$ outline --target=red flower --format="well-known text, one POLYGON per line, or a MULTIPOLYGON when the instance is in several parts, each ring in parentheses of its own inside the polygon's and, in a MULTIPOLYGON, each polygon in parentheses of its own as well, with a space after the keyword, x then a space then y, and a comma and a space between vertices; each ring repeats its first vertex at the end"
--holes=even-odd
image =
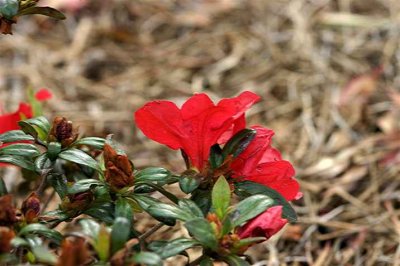
POLYGON ((21 103, 17 111, 13 113, 9 113, 1 115, 0 116, 0 134, 4 133, 8 131, 15 130, 19 129, 18 123, 21 119, 30 118, 32 117, 32 109, 30 105, 25 103, 21 103))
POLYGON ((53 95, 49 90, 43 88, 41 89, 35 94, 35 98, 39 101, 45 101, 50 99, 54 96, 53 95))
POLYGON ((268 239, 282 229, 287 222, 287 220, 282 218, 282 206, 274 206, 249 221, 244 225, 237 230, 237 233, 241 239, 252 237, 265 237, 268 239))
POLYGON ((201 170, 204 168, 208 161, 211 146, 217 143, 221 144, 225 142, 235 133, 245 127, 245 123, 244 112, 252 105, 259 100, 259 96, 251 92, 244 92, 237 97, 221 100, 216 106, 206 94, 196 94, 186 101, 180 109, 172 102, 168 101, 155 101, 148 103, 137 111, 135 115, 136 124, 146 136, 175 150, 181 149, 186 153, 189 158, 191 165, 201 170))
POLYGON ((301 197, 299 190, 299 184, 293 177, 295 173, 293 166, 288 161, 282 160, 280 152, 272 147, 271 146, 271 140, 274 133, 272 130, 258 126, 251 127, 257 131, 256 136, 245 150, 232 162, 231 167, 233 171, 233 177, 245 180, 256 182, 271 188, 277 191, 289 201, 301 197))

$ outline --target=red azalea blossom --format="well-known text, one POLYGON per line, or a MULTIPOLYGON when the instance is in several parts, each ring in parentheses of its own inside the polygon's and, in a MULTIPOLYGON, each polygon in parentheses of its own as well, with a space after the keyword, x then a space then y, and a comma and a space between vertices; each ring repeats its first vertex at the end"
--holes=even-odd
POLYGON ((265 237, 268 239, 282 229, 287 222, 287 220, 282 218, 282 206, 275 206, 270 208, 261 214, 247 222, 247 223, 238 229, 237 233, 241 239, 252 237, 265 237))
POLYGON ((297 199, 302 196, 299 192, 299 183, 292 177, 295 175, 295 171, 290 162, 283 160, 279 151, 275 149, 271 146, 271 140, 274 133, 272 130, 258 126, 251 127, 257 131, 256 136, 245 150, 232 162, 231 167, 233 171, 233 177, 251 181, 262 184, 279 192, 288 201, 297 199))
POLYGON ((41 89, 35 94, 35 98, 39 101, 45 101, 51 99, 53 95, 49 90, 43 88, 41 89))
POLYGON ((150 102, 138 110, 135 114, 136 124, 146 136, 175 150, 181 149, 186 153, 189 158, 191 165, 201 170, 205 167, 208 161, 211 145, 224 143, 234 134, 245 127, 245 123, 244 112, 261 98, 255 94, 247 91, 236 97, 221 100, 216 106, 206 94, 196 94, 186 101, 180 109, 172 102, 163 100, 150 102))
POLYGON ((17 111, 13 113, 1 114, 0 115, 0 134, 4 133, 8 131, 15 130, 19 129, 18 123, 21 119, 30 118, 32 117, 32 109, 30 105, 26 103, 21 103, 17 111))

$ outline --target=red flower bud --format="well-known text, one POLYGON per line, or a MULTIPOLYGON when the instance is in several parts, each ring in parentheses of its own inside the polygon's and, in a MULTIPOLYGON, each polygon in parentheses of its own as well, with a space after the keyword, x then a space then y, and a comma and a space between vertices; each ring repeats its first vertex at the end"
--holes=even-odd
POLYGON ((78 133, 76 128, 74 128, 72 122, 63 117, 56 117, 53 122, 53 123, 48 139, 51 142, 56 141, 61 143, 62 147, 66 147, 72 144, 78 137, 78 133))
POLYGON ((68 195, 63 201, 61 204, 61 209, 68 212, 69 213, 73 216, 84 210, 92 203, 94 199, 94 195, 91 191, 87 191, 85 192, 68 195))
POLYGON ((0 227, 0 254, 8 253, 10 252, 12 248, 11 241, 15 236, 15 234, 13 230, 7 227, 0 227))
POLYGON ((0 198, 0 225, 3 226, 11 226, 15 224, 18 220, 16 213, 16 209, 15 209, 13 204, 12 203, 12 196, 8 194, 1 197, 0 198))
POLYGON ((82 238, 68 239, 68 238, 63 241, 61 248, 62 251, 57 263, 57 266, 69 266, 82 265, 86 265, 91 262, 90 255, 86 244, 84 239, 82 238))
POLYGON ((21 210, 27 223, 37 222, 36 221, 38 216, 40 212, 40 201, 36 193, 34 192, 30 194, 30 195, 22 204, 21 210))
POLYGON ((115 190, 119 190, 126 187, 132 186, 134 182, 133 169, 132 165, 127 156, 125 155, 118 154, 109 144, 105 144, 104 149, 104 158, 106 170, 105 173, 105 179, 108 184, 115 190))

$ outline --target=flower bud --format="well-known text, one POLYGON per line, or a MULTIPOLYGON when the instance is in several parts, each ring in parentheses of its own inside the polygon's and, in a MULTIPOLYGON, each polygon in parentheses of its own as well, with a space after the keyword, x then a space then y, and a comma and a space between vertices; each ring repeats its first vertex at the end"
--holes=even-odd
POLYGON ((12 196, 8 194, 1 197, 0 198, 0 225, 3 226, 11 226, 15 224, 18 220, 16 213, 16 209, 14 207, 12 203, 12 196))
POLYGON ((15 234, 13 230, 7 227, 0 226, 0 254, 8 253, 10 252, 12 248, 11 241, 15 236, 15 234))
POLYGON ((76 128, 74 128, 72 122, 63 117, 56 117, 53 122, 53 124, 48 137, 48 141, 50 142, 54 142, 56 141, 61 143, 62 147, 66 147, 72 144, 78 137, 78 133, 76 128))
POLYGON ((104 158, 106 170, 105 173, 105 179, 108 184, 115 190, 119 190, 126 187, 132 186, 134 182, 133 167, 127 156, 125 155, 118 154, 109 144, 105 144, 104 149, 104 158))
POLYGON ((70 239, 68 238, 63 241, 61 248, 62 251, 57 263, 57 266, 67 266, 84 265, 88 265, 91 261, 90 255, 86 244, 84 238, 80 238, 70 239))
POLYGON ((36 193, 34 192, 30 194, 30 195, 22 204, 21 210, 26 222, 28 223, 32 223, 37 221, 37 218, 40 212, 40 201, 36 193))
POLYGON ((66 197, 61 204, 61 209, 67 212, 72 216, 73 216, 84 210, 92 203, 94 199, 94 195, 91 191, 87 191, 85 192, 78 193, 74 194, 71 194, 66 197))

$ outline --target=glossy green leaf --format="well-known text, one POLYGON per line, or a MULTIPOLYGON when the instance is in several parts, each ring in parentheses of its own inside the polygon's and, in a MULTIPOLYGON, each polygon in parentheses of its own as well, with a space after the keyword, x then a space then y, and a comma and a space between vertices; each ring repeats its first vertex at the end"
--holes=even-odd
POLYGON ((5 183, 3 178, 0 177, 0 197, 5 195, 8 194, 8 191, 5 183))
POLYGON ((79 223, 82 228, 82 232, 86 235, 93 239, 96 239, 99 233, 100 228, 100 224, 97 222, 91 219, 82 219, 78 221, 80 222, 79 223))
POLYGON ((17 0, 3 0, 1 1, 0 2, 0 17, 4 17, 11 20, 18 13, 19 7, 19 1, 17 0))
POLYGON ((222 155, 224 159, 225 158, 229 155, 233 155, 233 157, 237 157, 238 155, 244 151, 254 138, 256 134, 256 130, 252 129, 243 129, 235 134, 225 145, 222 151, 222 155))
POLYGON ((48 157, 51 161, 55 161, 56 160, 58 156, 61 151, 61 143, 57 142, 50 142, 47 147, 48 148, 47 153, 48 157))
POLYGON ((137 172, 135 175, 135 181, 137 182, 148 181, 152 182, 157 181, 163 181, 171 175, 170 171, 160 167, 149 167, 137 172))
POLYGON ((233 227, 240 226, 245 222, 255 217, 265 211, 269 207, 273 206, 273 200, 269 197, 265 195, 253 195, 241 201, 237 204, 235 209, 232 215, 232 219, 233 227))
POLYGON ((0 148, 0 156, 3 155, 14 155, 26 157, 34 157, 39 155, 40 154, 36 146, 32 144, 20 143, 15 143, 17 144, 13 144, 0 148))
POLYGON ((214 185, 213 189, 212 190, 212 205, 217 216, 222 220, 227 212, 230 204, 231 194, 231 190, 229 184, 226 180, 224 176, 221 176, 214 185))
POLYGON ((250 266, 250 264, 248 262, 236 255, 230 255, 225 257, 224 256, 223 260, 228 263, 229 266, 250 266))
POLYGON ((42 15, 53 18, 59 20, 63 20, 66 18, 64 14, 57 10, 53 8, 49 7, 42 7, 35 6, 31 7, 24 9, 18 13, 18 16, 30 15, 39 14, 37 15, 42 15))
POLYGON ((90 156, 86 153, 81 150, 73 148, 61 152, 58 157, 65 160, 73 162, 79 164, 87 166, 99 172, 103 172, 102 171, 97 161, 90 156))
POLYGON ((111 254, 113 254, 122 248, 123 248, 126 242, 129 238, 131 230, 131 221, 124 217, 116 217, 115 221, 112 227, 111 236, 111 254))
POLYGON ((83 213, 106 223, 107 224, 111 224, 113 223, 115 218, 114 215, 114 207, 112 203, 111 202, 103 203, 105 202, 102 202, 98 203, 92 203, 89 209, 85 210, 83 213))
POLYGON ((200 180, 197 178, 189 176, 182 176, 179 180, 179 184, 180 188, 184 193, 188 194, 192 192, 197 188, 198 188, 200 184, 200 180))
POLYGON ((35 171, 35 167, 33 162, 28 158, 20 156, 12 155, 0 155, 0 162, 3 163, 7 163, 15 165, 28 170, 31 171, 35 171))
POLYGON ((242 181, 244 182, 239 182, 235 184, 235 193, 243 198, 256 194, 261 194, 266 195, 273 199, 274 203, 273 206, 280 205, 282 206, 282 216, 290 222, 297 222, 297 215, 295 211, 288 201, 278 192, 270 188, 254 182, 248 181, 242 181))
POLYGON ((87 191, 97 186, 101 186, 105 185, 101 181, 94 179, 83 179, 74 183, 72 186, 68 188, 68 193, 71 194, 75 194, 87 191))
POLYGON ((18 235, 21 236, 25 236, 31 234, 35 234, 46 237, 46 238, 50 239, 59 245, 61 242, 63 237, 62 236, 58 231, 51 229, 47 228, 44 224, 34 223, 36 224, 30 224, 24 227, 19 231, 18 235))
POLYGON ((212 146, 210 150, 210 154, 209 161, 212 168, 215 169, 217 168, 223 163, 224 159, 222 155, 222 150, 218 144, 216 144, 212 146))
POLYGON ((29 134, 36 138, 38 138, 43 141, 45 141, 49 132, 50 128, 50 124, 46 118, 42 116, 38 116, 40 117, 37 117, 17 122, 23 131, 27 134, 29 134))
POLYGON ((56 264, 57 260, 57 256, 46 247, 44 246, 36 246, 31 249, 33 254, 34 254, 36 261, 41 263, 53 265, 56 264))
POLYGON ((207 256, 203 256, 203 257, 200 262, 199 265, 200 266, 212 266, 214 265, 212 260, 211 258, 207 256))
POLYGON ((131 260, 132 260, 132 262, 149 266, 159 266, 163 265, 162 259, 161 258, 158 254, 150 252, 141 252, 134 254, 131 260))
POLYGON ((106 140, 102 138, 96 137, 87 137, 77 140, 73 145, 75 146, 84 145, 92 147, 96 149, 102 150, 104 146, 106 140))
POLYGON ((68 190, 67 181, 65 177, 61 174, 59 174, 51 172, 47 176, 47 181, 54 189, 61 199, 62 199, 68 194, 68 190))
POLYGON ((189 214, 191 214, 191 218, 189 219, 192 219, 200 217, 204 217, 203 213, 199 207, 192 201, 188 199, 181 199, 178 204, 179 208, 183 211, 189 214))
POLYGON ((149 244, 148 247, 151 250, 155 252, 159 255, 164 259, 177 255, 188 249, 198 245, 200 244, 196 241, 192 239, 183 238, 179 238, 171 241, 155 241, 149 244))
POLYGON ((210 210, 211 206, 211 191, 207 190, 198 189, 193 192, 191 197, 190 199, 195 202, 198 207, 202 210, 203 214, 207 214, 210 210))
POLYGON ((42 154, 36 158, 34 163, 36 171, 40 173, 41 171, 46 169, 50 167, 50 161, 47 155, 47 153, 44 153, 42 154))
POLYGON ((24 141, 34 141, 34 139, 32 136, 25 133, 21 130, 11 130, 13 131, 9 131, 2 134, 0 134, 0 143, 6 143, 24 141))
POLYGON ((203 218, 196 218, 185 223, 185 226, 191 235, 197 240, 204 246, 213 250, 216 250, 218 246, 218 243, 214 230, 209 222, 203 218))

